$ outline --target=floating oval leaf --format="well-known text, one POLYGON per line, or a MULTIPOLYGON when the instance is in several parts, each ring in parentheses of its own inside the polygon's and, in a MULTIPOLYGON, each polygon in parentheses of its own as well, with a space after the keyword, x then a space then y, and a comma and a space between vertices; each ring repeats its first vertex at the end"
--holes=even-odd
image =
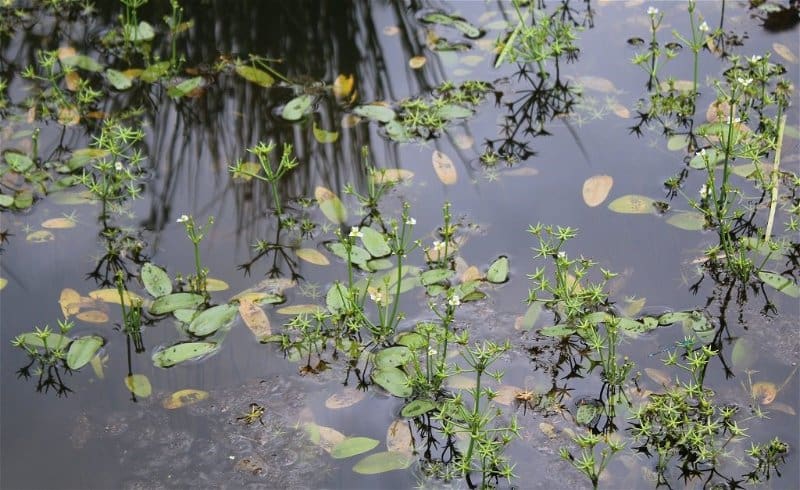
POLYGON ((402 419, 395 419, 387 429, 386 444, 388 450, 402 453, 411 456, 413 452, 414 446, 413 438, 411 432, 408 422, 402 419))
POLYGON ((330 453, 334 447, 346 439, 345 435, 338 431, 329 427, 318 425, 312 422, 308 422, 303 425, 304 430, 313 444, 317 445, 327 452, 330 453))
POLYGON ((419 400, 414 400, 405 405, 401 410, 401 414, 403 417, 410 418, 416 417, 432 410, 437 406, 435 402, 428 400, 419 400))
POLYGON ((680 212, 673 215, 665 221, 672 226, 685 230, 692 231, 702 230, 705 225, 705 218, 703 214, 693 211, 688 211, 684 212, 680 212))
POLYGON ((333 90, 334 96, 338 99, 344 99, 349 97, 353 90, 354 82, 354 75, 348 75, 340 74, 334 81, 333 86, 333 90))
POLYGON ((395 367, 384 367, 373 370, 372 375, 373 381, 390 393, 398 397, 403 398, 411 396, 413 392, 406 374, 401 370, 395 367))
POLYGON ((342 202, 333 192, 326 188, 318 185, 315 189, 315 198, 317 201, 322 212, 328 220, 335 224, 340 224, 346 221, 347 217, 347 212, 342 202))
POLYGON ((184 81, 174 86, 170 87, 167 91, 167 93, 170 97, 177 98, 183 97, 191 94, 192 92, 200 87, 203 81, 203 77, 198 76, 184 81))
POLYGON ((214 351, 218 348, 218 344, 213 342, 187 342, 174 345, 153 353, 153 358, 154 364, 158 367, 170 367, 181 362, 201 357, 214 351))
POLYGON ((329 131, 322 129, 317 126, 316 122, 314 122, 312 128, 313 133, 316 140, 320 143, 333 143, 337 141, 339 137, 339 133, 336 131, 329 131))
POLYGON ((132 80, 123 73, 119 71, 110 68, 105 70, 105 76, 111 86, 118 90, 123 91, 131 88, 132 84, 132 80))
POLYGON ((601 204, 607 197, 613 185, 613 177, 606 175, 596 175, 586 180, 583 185, 582 190, 583 199, 587 206, 591 207, 595 207, 601 204))
POLYGON ((389 367, 394 367, 401 366, 413 360, 413 354, 409 348, 405 346, 394 346, 382 350, 377 353, 374 360, 375 364, 378 368, 389 367))
POLYGON ((454 185, 457 181, 457 176, 456 169, 451 159, 447 155, 437 150, 433 152, 432 159, 432 163, 437 176, 442 183, 446 185, 454 185))
POLYGON ((172 285, 171 280, 165 271, 159 267, 149 262, 143 265, 141 269, 141 278, 145 288, 153 297, 157 298, 172 293, 172 285))
POLYGON ((376 171, 369 176, 374 184, 383 184, 392 182, 396 182, 404 180, 410 180, 414 175, 414 173, 408 170, 402 169, 376 169, 376 171))
MULTIPOLYGON (((32 232, 26 235, 26 240, 35 243, 44 243, 56 239, 52 232, 45 230, 40 230, 38 231, 32 232)), ((18 208, 22 206, 17 205, 18 208)), ((23 207, 29 207, 30 205, 23 207)))
POLYGON ((348 295, 347 287, 336 281, 329 289, 326 295, 326 305, 329 311, 333 313, 339 312, 345 310, 345 306, 348 295))
POLYGON ((194 318, 188 328, 192 334, 201 337, 209 335, 223 327, 227 326, 236 316, 238 309, 235 305, 227 304, 212 307, 204 311, 194 318))
POLYGON ((569 336, 575 333, 576 329, 572 327, 561 325, 556 325, 552 326, 544 327, 539 330, 539 334, 543 336, 554 337, 558 337, 569 336))
POLYGON ((294 98, 288 102, 282 111, 282 117, 289 121, 298 121, 310 112, 314 97, 308 93, 294 98))
POLYGON ((258 68, 247 65, 240 64, 235 66, 235 72, 240 76, 246 80, 266 88, 272 86, 276 80, 268 73, 258 68))
POLYGON ((671 151, 675 151, 686 150, 690 143, 690 138, 686 135, 673 135, 668 139, 667 144, 667 149, 671 151))
POLYGON ((502 255, 491 264, 487 272, 486 277, 489 282, 496 283, 502 283, 508 281, 509 269, 509 264, 508 257, 502 255))
POLYGON ((575 420, 578 425, 589 426, 596 422, 602 414, 603 403, 595 400, 584 400, 579 402, 576 409, 575 420))
POLYGON ((760 271, 758 274, 759 278, 767 285, 791 297, 796 298, 800 297, 800 287, 790 278, 772 272, 764 271, 760 271))
POLYGON ((655 382, 663 386, 669 386, 672 382, 670 378, 667 374, 660 370, 652 368, 645 368, 644 370, 648 377, 655 382))
POLYGON ((661 325, 670 325, 674 323, 681 322, 691 318, 693 312, 683 311, 676 312, 669 312, 662 315, 658 318, 658 323, 661 325))
POLYGON ((60 294, 59 303, 63 316, 66 318, 79 312, 81 299, 80 294, 72 288, 64 288, 60 294))
POLYGON ((449 120, 465 118, 471 117, 474 113, 471 109, 459 105, 453 104, 446 104, 438 109, 437 113, 442 119, 449 120))
POLYGON ((238 310, 245 324, 253 333, 259 341, 272 333, 268 316, 263 309, 248 299, 240 299, 238 310))
POLYGON ((794 64, 798 63, 798 57, 793 53, 789 47, 783 44, 775 42, 772 46, 773 50, 782 58, 787 61, 794 64))
POLYGON ((171 62, 167 61, 156 63, 151 65, 141 72, 140 79, 144 81, 149 83, 153 83, 160 79, 163 76, 167 74, 170 68, 170 63, 171 62))
POLYGON ((364 437, 349 437, 332 447, 330 454, 335 459, 343 459, 369 451, 374 448, 379 444, 379 441, 375 439, 364 437))
POLYGON ((364 399, 366 395, 365 391, 353 388, 346 388, 343 392, 331 395, 325 401, 325 407, 333 410, 345 408, 352 406, 364 399))
POLYGON ((196 309, 179 309, 172 312, 176 319, 184 323, 189 324, 199 313, 196 309))
POLYGON ((427 346, 428 342, 423 336, 418 333, 414 332, 404 332, 397 335, 396 339, 396 343, 410 348, 411 349, 419 349, 423 347, 427 346))
POLYGON ((312 264, 323 266, 329 265, 330 263, 327 257, 320 252, 315 249, 307 248, 303 248, 296 250, 296 255, 301 259, 312 264))
POLYGON ((374 257, 382 257, 390 254, 391 250, 388 245, 384 236, 374 229, 367 227, 361 227, 359 230, 362 235, 361 239, 364 246, 369 253, 374 257))
POLYGON ((424 66, 427 60, 424 56, 415 56, 410 59, 408 63, 411 68, 414 69, 418 69, 424 66))
MULTIPOLYGON (((353 264, 365 265, 372 257, 364 248, 357 246, 353 246, 350 251, 349 259, 353 264)), ((335 255, 346 261, 348 260, 348 256, 347 249, 341 243, 335 242, 328 245, 329 250, 335 255)))
POLYGON ((93 59, 85 55, 75 54, 75 55, 65 57, 61 60, 64 65, 70 67, 74 67, 88 71, 94 72, 98 72, 102 70, 103 66, 93 59))
POLYGON ((314 314, 324 309, 318 305, 308 304, 302 304, 300 305, 294 305, 281 308, 275 311, 278 313, 284 315, 314 314))
POLYGON ((64 217, 60 218, 53 218, 42 222, 41 227, 49 229, 65 229, 74 228, 76 225, 76 220, 69 218, 64 217))
POLYGON ((205 282, 206 291, 209 292, 223 291, 229 289, 229 285, 224 281, 219 279, 211 278, 207 278, 205 282))
POLYGON ((165 409, 172 410, 180 408, 184 406, 196 403, 205 399, 209 396, 208 392, 202 390, 192 389, 183 389, 175 392, 162 400, 162 405, 165 409))
POLYGON ((95 290, 88 293, 89 298, 100 300, 107 303, 120 304, 123 300, 127 306, 134 304, 143 304, 144 300, 142 297, 135 293, 125 290, 122 291, 122 297, 117 289, 106 288, 106 289, 95 290))
POLYGON ((205 302, 205 296, 192 293, 184 293, 175 293, 157 298, 150 307, 150 313, 156 315, 160 315, 172 312, 179 309, 191 309, 197 307, 205 302))
POLYGON ((152 392, 152 388, 149 380, 145 375, 139 374, 134 374, 125 377, 124 381, 127 388, 134 394, 139 397, 146 398, 150 396, 152 392))
POLYGON ((79 369, 90 362, 104 342, 103 338, 93 335, 78 338, 71 343, 67 354, 66 361, 69 368, 73 370, 79 369))
POLYGON ((76 314, 76 318, 85 322, 99 324, 108 322, 109 320, 107 313, 99 310, 89 310, 85 311, 82 311, 76 314))
POLYGON ((614 200, 607 206, 610 210, 618 213, 629 214, 651 214, 655 213, 655 200, 645 196, 637 195, 625 195, 614 200))
POLYGON ((370 455, 362 459, 353 467, 353 471, 360 474, 369 475, 382 473, 390 471, 408 468, 411 464, 412 458, 403 453, 394 451, 387 451, 370 455))
POLYGON ((420 276, 421 284, 424 286, 440 283, 454 276, 455 272, 449 269, 440 268, 438 269, 434 269, 423 272, 420 276))
POLYGON ((11 151, 6 151, 4 155, 5 160, 11 169, 19 173, 24 173, 34 165, 33 160, 26 155, 17 152, 11 151))
POLYGON ((49 350, 61 349, 65 348, 70 343, 71 339, 63 335, 55 333, 51 333, 45 340, 41 339, 39 336, 32 332, 28 332, 19 336, 23 343, 27 346, 39 348, 45 348, 45 342, 49 350))
POLYGON ((370 104, 356 107, 353 111, 354 114, 376 121, 387 123, 393 120, 397 116, 391 108, 377 104, 370 104))
POLYGON ((524 315, 517 318, 514 325, 515 330, 522 330, 527 331, 533 328, 541 313, 542 309, 542 303, 537 301, 531 304, 526 311, 524 315))

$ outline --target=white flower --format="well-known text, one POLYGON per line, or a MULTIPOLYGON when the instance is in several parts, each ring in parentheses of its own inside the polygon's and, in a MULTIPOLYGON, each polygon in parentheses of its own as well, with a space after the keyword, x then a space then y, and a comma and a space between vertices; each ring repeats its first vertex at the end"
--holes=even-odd
POLYGON ((557 255, 559 257, 557 258, 565 259, 566 257, 566 252, 562 251, 559 251, 557 255))
POLYGON ((708 22, 703 21, 698 28, 700 32, 708 32, 710 28, 709 27, 707 23, 708 22))
POLYGON ((658 8, 652 6, 647 9, 647 14, 650 16, 654 16, 658 14, 659 12, 658 8))
POLYGON ((412 226, 416 224, 416 220, 412 217, 408 217, 405 221, 405 224, 412 226))
POLYGON ((379 290, 375 289, 370 289, 369 291, 370 299, 376 303, 380 305, 384 302, 384 297, 383 293, 379 290))
POLYGON ((433 250, 435 251, 439 251, 444 250, 445 247, 445 243, 437 240, 436 239, 433 243, 433 250))
POLYGON ((359 227, 353 226, 349 234, 350 237, 363 237, 363 233, 359 231, 359 227))
POLYGON ((428 355, 431 356, 435 355, 438 353, 437 350, 432 347, 431 346, 428 350, 428 355))
POLYGON ((706 198, 708 195, 708 188, 706 184, 702 184, 704 185, 700 188, 699 194, 700 193, 701 198, 706 198))
POLYGON ((762 56, 757 55, 753 55, 749 60, 750 62, 754 64, 762 60, 762 56))
POLYGON ((742 86, 746 87, 750 85, 752 83, 753 79, 751 78, 746 78, 738 77, 737 80, 742 86))
POLYGON ((184 223, 189 221, 189 218, 186 214, 182 215, 175 221, 178 223, 184 223))
POLYGON ((123 163, 120 161, 116 161, 115 164, 115 170, 119 172, 123 171, 124 167, 123 168, 123 163))
POLYGON ((448 300, 448 304, 451 306, 459 306, 461 303, 460 298, 458 295, 454 295, 448 300))

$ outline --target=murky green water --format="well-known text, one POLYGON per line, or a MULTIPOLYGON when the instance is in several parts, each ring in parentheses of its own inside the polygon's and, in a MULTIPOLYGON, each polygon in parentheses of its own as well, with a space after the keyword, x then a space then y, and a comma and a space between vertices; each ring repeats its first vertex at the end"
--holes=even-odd
MULTIPOLYGON (((588 256, 621 275, 612 282, 612 299, 620 310, 644 299, 638 316, 699 309, 711 320, 720 354, 710 362, 705 379, 723 403, 739 405, 749 439, 732 442, 716 469, 686 483, 674 463, 665 473, 671 487, 701 488, 743 475, 744 449, 777 436, 791 445, 785 463, 766 485, 771 488, 798 487, 798 376, 791 377, 800 356, 798 300, 768 287, 734 287, 716 280, 697 259, 716 238, 714 231, 686 231, 665 222, 688 205, 684 197, 667 198, 663 182, 687 166, 686 145, 672 152, 657 121, 632 133, 647 93, 647 74, 629 62, 639 49, 626 41, 649 36, 646 2, 564 2, 578 33, 576 60, 562 59, 547 81, 508 63, 494 70, 493 42, 516 20, 507 3, 472 1, 435 2, 185 2, 183 20, 193 22, 175 41, 189 76, 201 75, 203 90, 194 97, 169 98, 164 84, 136 82, 131 90, 107 90, 92 109, 109 115, 141 106, 147 174, 142 197, 113 218, 113 226, 128 229, 144 246, 139 257, 128 255, 107 261, 99 204, 61 204, 57 197, 36 192, 36 203, 24 211, 2 208, 0 231, 9 232, 1 257, 1 364, 2 488, 154 488, 169 487, 380 488, 440 487, 443 482, 425 477, 420 461, 440 457, 438 447, 416 452, 408 469, 367 476, 351 470, 361 456, 334 460, 302 427, 309 423, 381 441, 375 452, 385 450, 388 430, 405 402, 372 385, 361 400, 348 408, 327 408, 329 397, 358 386, 360 373, 342 357, 322 354, 331 369, 303 376, 276 344, 259 344, 239 318, 214 356, 166 369, 153 367, 152 353, 177 341, 182 332, 171 316, 145 324, 142 353, 122 333, 120 305, 98 302, 80 309, 103 311, 109 318, 99 323, 77 319, 72 336, 95 334, 104 338, 102 377, 87 364, 78 371, 37 374, 24 352, 10 345, 15 336, 63 318, 59 298, 66 287, 83 295, 113 285, 116 268, 130 273, 127 289, 147 295, 137 278, 141 264, 150 260, 174 275, 194 272, 193 251, 178 217, 191 213, 201 224, 211 215, 216 220, 201 248, 204 265, 230 288, 211 294, 217 304, 269 277, 296 279, 283 304, 264 307, 275 333, 292 318, 277 311, 286 305, 323 304, 331 282, 346 278, 346 267, 324 247, 334 229, 314 205, 308 211, 319 226, 313 237, 292 245, 324 252, 332 265, 320 266, 272 251, 259 257, 252 243, 292 238, 277 226, 267 185, 232 180, 227 168, 261 140, 293 144, 299 165, 280 181, 279 194, 291 207, 322 185, 341 197, 350 214, 343 233, 360 223, 356 200, 344 192, 347 183, 366 193, 362 146, 376 167, 412 171, 414 178, 393 190, 379 206, 387 216, 397 216, 403 202, 410 203, 417 237, 430 247, 447 200, 461 225, 459 257, 484 272, 501 254, 510 257, 510 281, 481 287, 488 298, 459 307, 455 325, 478 339, 510 340, 512 348, 498 363, 507 372, 501 386, 558 394, 558 402, 547 409, 500 403, 503 421, 516 414, 523 429, 506 454, 516 466, 516 488, 591 487, 588 480, 559 456, 559 447, 576 448, 568 433, 584 430, 573 421, 581 400, 602 399, 604 387, 597 370, 587 374, 578 344, 536 334, 553 320, 542 316, 530 331, 514 327, 525 313, 535 240, 526 230, 537 222, 577 227, 581 235, 568 243, 568 254, 588 256), (347 117, 355 104, 425 96, 445 81, 485 80, 494 87, 472 117, 451 124, 435 138, 407 143, 392 142, 383 127, 366 119, 353 125, 347 117), (317 97, 310 113, 297 123, 280 117, 285 104, 296 95, 287 83, 264 88, 213 65, 250 54, 281 60, 273 66, 317 97), (607 203, 628 194, 670 202, 668 214, 618 214, 607 203), (457 13, 486 32, 473 40, 452 27, 422 23, 421 17, 434 8, 457 13), (589 207, 581 194, 585 180, 598 175, 611 175, 614 184, 602 205, 589 207), (770 419, 752 418, 751 387, 759 381, 782 387, 772 401, 762 404, 770 419), (164 409, 163 400, 181 388, 208 391, 209 398, 175 410, 164 409), (341 74, 354 75, 354 104, 340 101, 325 89, 341 74), (150 397, 133 396, 123 381, 131 373, 146 375, 153 389, 150 397), (479 157, 490 147, 522 158, 512 165, 486 166, 479 157), (450 157, 456 177, 437 175, 432 160, 435 150, 450 157), (471 45, 468 51, 433 51, 434 36, 471 45), (42 223, 72 212, 77 224, 70 228, 46 228, 42 223), (264 408, 263 419, 248 425, 239 419, 254 404, 264 408), (339 132, 336 143, 319 143, 313 128, 339 132), (581 94, 558 92, 559 82, 584 86, 581 94), (751 350, 744 358, 732 351, 745 338, 751 350), (408 67, 414 56, 425 56, 422 68, 408 67), (41 244, 30 234, 47 229, 41 244)), ((0 151, 33 152, 32 130, 39 129, 37 153, 42 162, 66 160, 99 133, 99 121, 85 117, 66 127, 43 113, 29 114, 23 101, 32 94, 20 72, 35 61, 35 50, 68 46, 120 71, 128 66, 97 42, 116 26, 121 5, 98 1, 94 12, 18 3, 31 17, 8 23, 10 34, 0 38, 0 77, 9 83, 7 107, 1 109, 0 151)), ((726 48, 746 56, 768 53, 784 67, 796 102, 798 82, 797 8, 776 2, 772 13, 737 3, 701 2, 698 9, 710 25, 741 41, 726 48)), ((684 337, 678 323, 624 340, 619 352, 636 363, 641 389, 659 391, 660 352, 684 337)), ((655 460, 626 447, 601 476, 600 488, 653 488, 655 460)), ((715 96, 709 80, 720 77, 725 62, 707 50, 701 51, 697 125, 715 96)), ((153 51, 168 58, 170 46, 162 18, 170 14, 168 2, 152 2, 139 10, 139 18, 158 26, 153 51)), ((403 295, 401 331, 433 317, 421 287, 403 295)), ((783 170, 798 173, 798 116, 791 106, 783 148, 783 170)), ((659 36, 669 42, 671 29, 686 30, 688 19, 684 3, 656 2, 665 17, 659 36)), ((797 233, 785 232, 780 220, 775 231, 793 243, 786 255, 767 267, 797 281, 797 233)), ((687 47, 663 71, 681 80, 692 79, 691 57, 687 47)), ((705 176, 689 172, 683 189, 696 194, 705 176)), ((11 194, 24 185, 6 173, 0 191, 11 194)), ((797 198, 792 192, 781 206, 781 220, 797 198)), ((413 432, 418 450, 425 441, 417 426, 413 432)), ((616 418, 621 434, 627 438, 625 417, 616 418)), ((411 263, 425 266, 419 250, 411 263)), ((739 181, 750 198, 756 191, 739 181)))

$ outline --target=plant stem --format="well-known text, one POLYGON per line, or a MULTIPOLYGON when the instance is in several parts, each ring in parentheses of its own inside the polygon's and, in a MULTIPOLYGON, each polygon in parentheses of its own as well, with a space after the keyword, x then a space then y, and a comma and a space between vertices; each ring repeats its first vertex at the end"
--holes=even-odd
POLYGON ((771 236, 778 199, 779 173, 780 161, 783 137, 786 119, 786 115, 784 113, 779 120, 778 133, 775 154, 771 176, 772 183, 771 190, 771 201, 768 220, 765 231, 764 242, 768 242, 771 236))

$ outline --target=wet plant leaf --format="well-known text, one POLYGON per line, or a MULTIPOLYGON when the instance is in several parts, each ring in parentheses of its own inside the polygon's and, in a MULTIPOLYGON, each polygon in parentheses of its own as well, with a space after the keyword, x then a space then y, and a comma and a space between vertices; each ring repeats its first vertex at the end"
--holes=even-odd
POLYGON ((623 309, 623 314, 627 317, 631 318, 637 315, 644 307, 646 303, 646 298, 642 297, 643 298, 625 298, 626 305, 623 309))
POLYGON ((338 431, 329 427, 319 425, 312 422, 308 422, 302 425, 311 442, 320 447, 327 452, 330 453, 334 447, 346 439, 345 435, 338 431))
POLYGON ((243 64, 238 64, 235 68, 235 72, 244 79, 255 84, 266 88, 272 86, 275 81, 274 77, 265 71, 255 67, 243 64))
POLYGON ((177 320, 186 324, 188 324, 200 313, 195 309, 178 309, 173 312, 172 311, 173 315, 177 320))
POLYGON ((376 104, 360 105, 353 109, 353 113, 359 116, 375 121, 386 123, 390 122, 396 117, 396 113, 390 108, 383 105, 376 104))
POLYGON ((662 386, 668 386, 672 384, 672 382, 668 374, 658 369, 652 368, 645 368, 644 370, 647 376, 653 381, 658 384, 662 386))
POLYGON ((680 229, 691 231, 695 231, 702 230, 705 225, 705 217, 701 213, 694 211, 678 212, 670 217, 665 221, 669 224, 680 229))
POLYGON ((344 389, 342 392, 331 395, 325 401, 325 407, 329 409, 336 410, 344 408, 347 408, 356 404, 365 398, 366 394, 364 391, 354 388, 349 387, 344 389))
POLYGON ((109 355, 103 356, 97 353, 90 361, 90 365, 95 375, 99 379, 105 379, 104 371, 105 365, 109 359, 109 355))
POLYGON ((198 358, 213 352, 218 348, 218 344, 214 342, 184 342, 159 350, 153 354, 154 365, 162 368, 170 367, 179 363, 198 358))
POLYGON ((707 164, 712 168, 724 161, 725 157, 724 151, 721 151, 714 148, 708 148, 701 152, 696 153, 689 162, 689 166, 695 169, 702 170, 707 170, 707 164))
POLYGON ((337 141, 339 137, 339 133, 336 131, 329 131, 322 129, 317 126, 315 121, 312 126, 312 130, 316 141, 323 144, 328 143, 333 143, 337 141))
POLYGON ((62 63, 66 66, 81 69, 92 72, 98 72, 103 70, 103 66, 95 60, 86 55, 78 54, 65 57, 61 59, 62 63))
POLYGON ((361 240, 368 253, 374 257, 383 257, 389 255, 391 251, 384 236, 374 229, 367 227, 363 227, 359 229, 362 235, 361 240))
MULTIPOLYGON (((51 333, 46 339, 47 348, 50 350, 61 349, 65 349, 71 341, 69 337, 56 333, 51 333)), ((38 348, 45 348, 45 340, 43 340, 33 332, 28 332, 20 336, 26 346, 38 348)))
POLYGON ((682 135, 678 134, 670 137, 667 142, 667 149, 671 151, 677 151, 686 150, 690 142, 688 135, 682 135))
POLYGON ((393 421, 387 429, 386 442, 387 450, 402 453, 410 456, 412 455, 414 446, 413 439, 409 425, 407 421, 399 418, 393 421))
POLYGON ((564 325, 555 325, 553 326, 543 327, 538 331, 540 335, 550 337, 562 337, 569 336, 575 333, 576 329, 572 327, 564 325))
POLYGON ((596 175, 589 178, 583 183, 582 192, 583 199, 586 205, 590 207, 595 207, 600 205, 607 197, 613 185, 613 177, 606 175, 596 175))
POLYGON ((396 346, 383 349, 376 354, 374 361, 377 368, 388 368, 401 366, 413 360, 414 356, 411 350, 405 346, 396 346))
POLYGON ((330 190, 321 186, 317 186, 315 189, 315 198, 317 201, 322 212, 328 220, 335 224, 341 224, 347 220, 347 212, 341 200, 330 190))
POLYGON ((761 271, 758 274, 759 278, 767 285, 791 297, 796 298, 800 297, 800 288, 792 279, 773 272, 761 271))
POLYGON ((414 69, 418 69, 423 67, 427 61, 427 59, 423 56, 415 56, 410 59, 408 63, 410 68, 414 69))
POLYGON ((626 195, 616 199, 609 204, 608 207, 611 211, 624 214, 654 214, 656 211, 654 205, 656 201, 646 196, 636 195, 626 195))
POLYGON ((413 418, 428 412, 436 408, 437 404, 430 400, 417 399, 410 402, 403 407, 401 411, 401 416, 407 418, 413 418))
POLYGON ((149 262, 143 265, 141 269, 141 279, 145 288, 153 297, 157 298, 172 293, 172 286, 171 279, 165 271, 159 267, 149 262))
POLYGON ((453 104, 446 104, 437 110, 437 114, 443 119, 448 120, 459 119, 471 117, 475 112, 471 109, 459 105, 453 104))
POLYGON ((276 312, 283 315, 290 315, 311 314, 315 314, 323 309, 319 305, 307 304, 302 304, 300 305, 293 305, 277 309, 276 312))
POLYGON ((52 218, 42 222, 41 227, 49 229, 65 229, 74 228, 76 225, 76 221, 73 219, 65 217, 59 218, 52 218))
POLYGON ((103 338, 95 335, 91 335, 81 337, 73 341, 70 345, 66 358, 67 365, 70 369, 75 370, 79 369, 89 363, 104 343, 103 338))
POLYGON ((348 295, 347 287, 337 281, 331 286, 326 294, 326 306, 331 313, 335 313, 343 311, 346 309, 346 303, 348 295))
POLYGON ((541 313, 542 309, 542 303, 537 301, 531 304, 527 309, 524 315, 516 318, 514 327, 516 330, 528 331, 533 328, 541 313))
POLYGON ((80 320, 89 323, 101 324, 109 321, 109 315, 103 311, 97 310, 85 310, 87 311, 82 311, 76 314, 75 317, 80 320))
POLYGON ((152 387, 148 378, 142 374, 133 374, 125 377, 124 382, 129 391, 133 393, 133 394, 142 398, 148 398, 152 393, 152 387))
POLYGON ((152 41, 155 36, 155 32, 152 26, 148 22, 142 21, 136 26, 129 24, 123 25, 122 28, 125 31, 123 35, 127 38, 132 40, 135 42, 145 42, 152 41))
POLYGON ((184 389, 176 391, 162 400, 162 405, 165 409, 174 410, 189 405, 193 404, 208 398, 209 393, 205 391, 196 389, 184 389))
POLYGON ((14 197, 6 194, 0 194, 0 206, 8 208, 12 207, 14 204, 14 197))
POLYGON ((338 99, 347 99, 353 91, 354 85, 354 75, 348 75, 340 74, 334 81, 333 86, 333 90, 334 96, 338 99))
POLYGON ((368 456, 359 461, 353 468, 353 471, 359 474, 367 475, 378 474, 390 471, 406 469, 411 465, 412 458, 403 453, 394 451, 385 451, 387 452, 376 453, 368 456))
POLYGON ((386 270, 391 268, 395 265, 388 259, 384 258, 375 259, 369 260, 366 264, 368 270, 373 271, 386 270))
POLYGON ((263 309, 248 299, 240 299, 239 302, 238 310, 245 324, 259 341, 272 333, 269 319, 266 313, 263 309))
POLYGON ((150 313, 154 315, 161 315, 169 313, 179 309, 192 309, 204 303, 205 299, 204 295, 182 292, 180 293, 173 293, 157 298, 150 307, 150 313))
POLYGON ((44 230, 37 230, 39 231, 32 232, 26 235, 26 240, 30 242, 37 243, 43 243, 51 241, 55 239, 55 237, 50 231, 44 230))
POLYGON ((437 269, 434 269, 423 272, 420 276, 421 285, 426 286, 443 282, 449 279, 455 275, 455 272, 449 269, 441 268, 437 269))
POLYGON ((506 282, 508 280, 509 272, 509 261, 507 256, 501 256, 492 263, 487 271, 486 278, 489 282, 498 284, 506 282))
POLYGON ((788 46, 784 45, 785 44, 775 42, 772 46, 774 52, 778 54, 782 58, 787 61, 794 64, 798 64, 798 59, 797 57, 788 46))
POLYGON ((206 278, 206 282, 205 286, 207 292, 215 292, 227 290, 230 286, 224 281, 219 279, 213 278, 206 278))
MULTIPOLYGON (((355 264, 364 265, 373 257, 364 248, 353 245, 350 251, 350 261, 355 264)), ((346 261, 348 260, 348 254, 345 246, 338 242, 335 242, 328 245, 329 250, 338 257, 346 261)))
POLYGON ((230 304, 219 305, 209 308, 201 313, 193 319, 188 328, 189 332, 196 336, 203 337, 211 334, 224 327, 228 326, 235 318, 238 311, 238 307, 230 304))
POLYGON ((398 345, 402 345, 414 350, 418 350, 427 345, 427 340, 423 336, 418 333, 414 332, 403 332, 398 334, 395 340, 398 345))
POLYGON ((335 459, 342 459, 354 456, 371 450, 379 444, 379 441, 375 439, 364 437, 348 437, 331 448, 330 455, 335 459))
POLYGON ((117 90, 123 91, 128 89, 132 87, 132 79, 128 77, 123 73, 113 69, 109 68, 105 70, 105 76, 111 86, 117 90))
POLYGON ((13 171, 20 173, 24 173, 31 168, 34 164, 33 160, 24 154, 12 151, 6 151, 3 155, 6 162, 13 171))
POLYGON ((296 250, 296 254, 300 259, 312 264, 322 266, 326 266, 330 264, 328 258, 323 254, 315 249, 309 248, 303 248, 296 250))
POLYGON ((60 292, 59 304, 64 318, 67 318, 79 312, 81 299, 79 294, 76 290, 69 288, 65 288, 60 292))
POLYGON ((281 114, 284 119, 290 121, 297 121, 301 119, 311 111, 311 107, 314 101, 314 97, 309 94, 305 94, 296 97, 289 101, 284 107, 281 114))
POLYGON ((432 163, 437 176, 442 183, 446 185, 454 185, 457 181, 457 174, 456 169, 451 159, 445 154, 437 150, 433 152, 432 159, 432 163))
POLYGON ((408 170, 402 169, 376 169, 376 171, 369 176, 374 184, 381 184, 397 182, 404 180, 410 180, 414 175, 414 173, 408 170))
POLYGON ((598 406, 596 403, 590 402, 580 403, 577 406, 575 416, 575 420, 578 425, 589 426, 593 424, 602 414, 602 403, 598 406))
POLYGON ((658 323, 661 325, 670 325, 675 323, 684 321, 692 317, 692 312, 684 311, 678 311, 676 312, 669 312, 662 315, 658 318, 658 323))
POLYGON ((122 297, 117 289, 106 288, 108 289, 93 290, 87 294, 90 298, 113 304, 120 304, 123 299, 127 307, 135 303, 140 305, 144 303, 144 298, 135 293, 125 290, 122 291, 122 297))
POLYGON ((751 391, 751 395, 759 404, 768 405, 772 404, 777 396, 779 390, 776 384, 769 382, 761 381, 763 382, 757 382, 752 385, 751 391))
POLYGON ((413 393, 407 375, 401 370, 395 367, 383 367, 373 370, 372 375, 372 380, 377 384, 393 395, 402 398, 410 397, 413 393))
POLYGON ((745 338, 739 338, 734 344, 731 354, 732 365, 738 370, 743 371, 752 367, 755 363, 757 359, 757 353, 751 341, 745 338))
POLYGON ((168 61, 161 62, 152 64, 142 71, 140 75, 140 79, 148 83, 153 83, 157 81, 162 77, 167 74, 170 68, 170 62, 168 61))
POLYGON ((190 94, 201 86, 203 78, 199 76, 185 80, 178 84, 171 87, 167 90, 167 94, 171 97, 176 98, 184 97, 190 94))

